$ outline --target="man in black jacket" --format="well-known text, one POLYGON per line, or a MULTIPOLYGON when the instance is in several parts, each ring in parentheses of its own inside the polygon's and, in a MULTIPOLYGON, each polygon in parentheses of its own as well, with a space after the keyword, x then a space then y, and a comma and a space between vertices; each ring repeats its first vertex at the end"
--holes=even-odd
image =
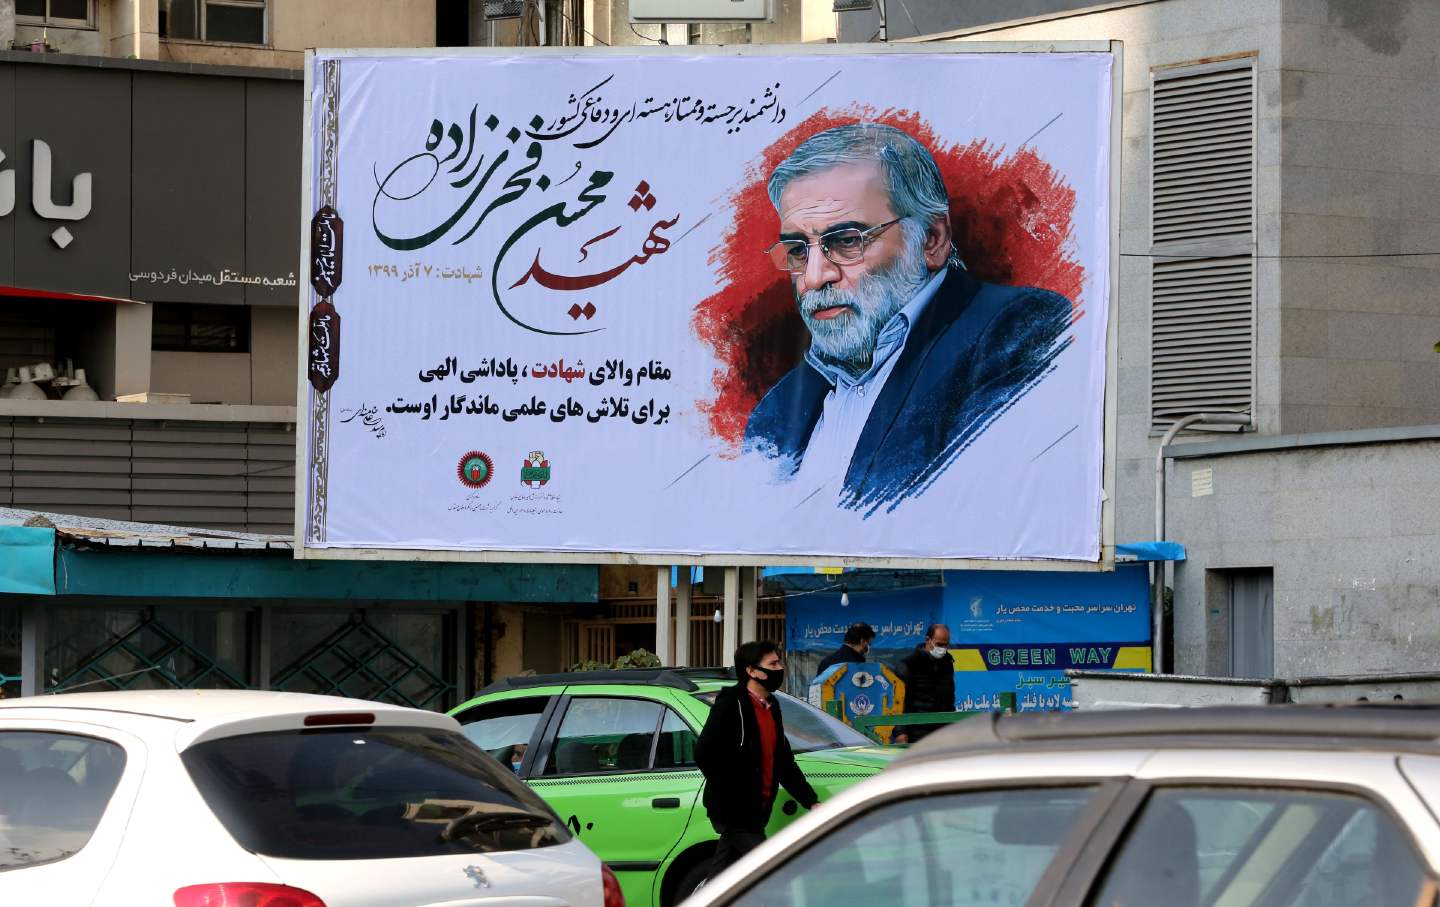
POLYGON ((856 622, 849 627, 843 639, 842 645, 834 652, 822 659, 816 671, 817 677, 836 664, 845 663, 864 663, 876 634, 872 626, 863 622, 856 622))
MULTIPOLYGON (((905 684, 904 713, 946 712, 955 710, 954 660, 948 651, 950 643, 950 630, 945 624, 932 624, 927 629, 924 642, 900 662, 898 673, 905 684)), ((897 727, 892 738, 892 743, 916 743, 939 727, 935 725, 918 725, 911 727, 897 727)))
POLYGON ((784 667, 776 644, 757 640, 741 645, 734 656, 738 683, 717 693, 696 749, 696 761, 706 781, 703 800, 711 822, 720 837, 708 876, 713 878, 763 842, 778 787, 783 786, 806 810, 813 807, 819 799, 799 768, 785 734, 779 701, 771 695, 783 683, 784 667))

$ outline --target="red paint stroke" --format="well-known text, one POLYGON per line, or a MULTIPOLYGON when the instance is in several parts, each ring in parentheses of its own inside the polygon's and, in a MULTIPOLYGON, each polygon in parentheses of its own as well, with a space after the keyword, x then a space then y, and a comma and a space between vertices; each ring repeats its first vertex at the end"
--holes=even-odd
POLYGON ((885 123, 908 131, 932 152, 951 196, 951 225, 960 254, 971 275, 982 281, 1045 288, 1075 301, 1077 320, 1085 268, 1073 257, 1072 238, 1075 192, 1051 166, 1028 148, 1002 158, 1002 151, 979 141, 964 145, 946 145, 915 112, 853 107, 838 111, 819 110, 769 147, 748 169, 744 182, 721 203, 734 210, 733 223, 709 258, 718 269, 723 288, 697 305, 691 324, 697 336, 713 348, 721 364, 713 376, 714 398, 696 401, 713 434, 738 449, 751 411, 765 393, 802 359, 810 339, 798 314, 788 277, 771 266, 763 253, 778 237, 778 218, 766 192, 767 177, 804 139, 833 126, 859 122, 885 123))

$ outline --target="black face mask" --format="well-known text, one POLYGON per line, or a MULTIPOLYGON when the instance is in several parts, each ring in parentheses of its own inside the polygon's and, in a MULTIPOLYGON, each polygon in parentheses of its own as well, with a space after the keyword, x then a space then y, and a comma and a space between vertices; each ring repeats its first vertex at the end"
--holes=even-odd
POLYGON ((766 677, 757 680, 766 691, 772 693, 778 690, 782 686, 785 672, 783 668, 779 669, 768 669, 757 665, 752 669, 762 672, 766 677))

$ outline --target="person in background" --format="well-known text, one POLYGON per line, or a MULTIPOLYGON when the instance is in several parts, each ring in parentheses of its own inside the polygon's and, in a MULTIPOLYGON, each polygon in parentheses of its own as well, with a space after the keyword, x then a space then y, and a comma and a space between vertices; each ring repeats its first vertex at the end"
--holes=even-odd
MULTIPOLYGON (((897 672, 905 684, 904 713, 948 712, 955 709, 954 659, 949 653, 950 631, 946 625, 937 623, 928 626, 923 643, 900 662, 897 672)), ((919 725, 910 727, 898 726, 891 738, 892 743, 915 743, 943 725, 919 725)))
POLYGON ((836 664, 847 663, 864 663, 876 634, 872 626, 863 622, 856 622, 849 627, 843 639, 842 645, 834 652, 822 659, 816 671, 817 677, 836 664))
POLYGON ((818 804, 817 795, 797 765, 785 732, 779 701, 772 695, 783 684, 784 666, 776 643, 753 640, 740 646, 735 655, 736 685, 722 689, 717 695, 696 747, 696 761, 705 779, 703 802, 719 840, 707 878, 713 878, 763 842, 777 791, 780 785, 807 810, 818 804))

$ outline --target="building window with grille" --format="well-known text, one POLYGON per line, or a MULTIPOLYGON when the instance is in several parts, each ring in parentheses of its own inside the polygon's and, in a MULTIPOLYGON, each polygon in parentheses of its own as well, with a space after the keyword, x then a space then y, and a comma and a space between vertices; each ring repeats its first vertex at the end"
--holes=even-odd
POLYGON ((1162 70, 1152 74, 1151 431, 1159 435, 1184 415, 1202 412, 1251 412, 1255 398, 1255 310, 1256 85, 1254 58, 1162 70))
POLYGON ((160 0, 160 35, 167 39, 226 43, 263 45, 267 43, 267 0, 160 0))
POLYGON ((15 7, 16 23, 23 25, 33 25, 89 28, 94 26, 94 0, 16 0, 15 7))

